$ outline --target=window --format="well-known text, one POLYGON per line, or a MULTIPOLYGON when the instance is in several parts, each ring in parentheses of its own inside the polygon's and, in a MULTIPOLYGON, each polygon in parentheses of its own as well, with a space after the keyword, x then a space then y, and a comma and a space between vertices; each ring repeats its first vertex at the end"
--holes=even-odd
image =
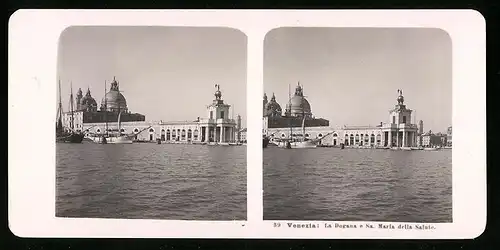
POLYGON ((224 113, 224 111, 221 111, 220 114, 221 117, 220 118, 224 119, 225 118, 224 113))
POLYGON ((154 129, 152 128, 148 130, 150 131, 148 132, 154 132, 154 129))
POLYGON ((213 111, 210 111, 210 119, 213 119, 213 111))
POLYGON ((403 123, 406 124, 406 116, 403 116, 403 123))
POLYGON ((188 129, 188 132, 187 137, 189 141, 192 137, 192 130, 190 129, 188 129))
POLYGON ((395 116, 391 117, 393 118, 392 121, 393 124, 397 123, 395 121, 395 116))

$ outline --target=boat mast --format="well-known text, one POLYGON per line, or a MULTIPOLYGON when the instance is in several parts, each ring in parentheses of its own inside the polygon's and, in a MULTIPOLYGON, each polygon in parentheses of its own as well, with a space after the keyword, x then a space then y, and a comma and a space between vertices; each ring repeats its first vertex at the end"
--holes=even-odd
MULTIPOLYGON (((304 104, 304 99, 303 92, 302 93, 301 98, 301 102, 300 106, 302 110, 302 136, 304 142, 305 140, 305 114, 304 107, 303 102, 304 104)), ((300 86, 300 82, 298 82, 299 87, 300 86)), ((301 90, 303 91, 303 89, 301 90)))
POLYGON ((57 127, 56 127, 59 132, 63 131, 62 130, 62 104, 61 89, 60 78, 59 80, 59 85, 58 83, 59 91, 59 99, 58 116, 57 127))
POLYGON ((292 120, 291 109, 291 97, 290 84, 288 84, 288 90, 289 94, 288 92, 289 98, 288 109, 289 123, 290 131, 289 138, 290 142, 292 140, 293 128, 292 120))
MULTIPOLYGON (((118 103, 118 122, 117 120, 118 126, 118 134, 119 136, 123 135, 121 133, 121 105, 122 104, 118 103)), ((119 94, 119 89, 117 89, 117 90, 119 94)))
POLYGON ((123 112, 119 111, 118 120, 118 128, 119 136, 123 135, 122 134, 121 129, 121 113, 123 112))
POLYGON ((73 102, 73 98, 72 85, 72 81, 70 84, 71 88, 70 101, 71 116, 71 120, 70 124, 71 130, 74 130, 74 117, 73 102))
POLYGON ((105 88, 104 103, 105 125, 105 133, 107 136, 108 132, 108 127, 107 110, 107 100, 106 96, 107 92, 106 83, 106 79, 105 81, 105 88))

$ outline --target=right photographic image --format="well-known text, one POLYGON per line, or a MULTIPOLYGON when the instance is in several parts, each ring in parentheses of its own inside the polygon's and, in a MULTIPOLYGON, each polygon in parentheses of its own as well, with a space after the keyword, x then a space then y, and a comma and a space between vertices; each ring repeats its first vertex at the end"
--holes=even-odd
POLYGON ((452 223, 452 41, 444 30, 432 28, 341 28, 283 27, 268 31, 264 41, 263 146, 263 220, 372 221, 430 223, 452 223))

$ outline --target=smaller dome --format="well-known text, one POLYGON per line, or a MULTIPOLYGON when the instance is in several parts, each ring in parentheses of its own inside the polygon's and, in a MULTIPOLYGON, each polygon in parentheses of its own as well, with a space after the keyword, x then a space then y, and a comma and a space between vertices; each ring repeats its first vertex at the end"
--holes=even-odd
MULTIPOLYGON (((91 96, 90 89, 88 89, 86 94, 80 101, 80 106, 82 110, 92 111, 96 111, 97 109, 97 103, 93 97, 91 96)), ((81 89, 79 92, 81 93, 81 89)))
POLYGON ((281 107, 276 101, 276 99, 274 93, 270 101, 264 105, 265 115, 268 116, 275 117, 279 117, 282 115, 282 111, 281 107))

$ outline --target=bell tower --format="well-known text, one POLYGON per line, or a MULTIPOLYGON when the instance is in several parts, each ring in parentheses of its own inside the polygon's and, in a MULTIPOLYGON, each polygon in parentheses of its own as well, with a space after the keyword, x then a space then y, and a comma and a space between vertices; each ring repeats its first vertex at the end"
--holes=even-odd
POLYGON ((263 115, 265 116, 267 114, 266 110, 266 106, 268 102, 268 98, 266 93, 264 93, 263 100, 263 115))
POLYGON ((83 97, 83 94, 81 88, 79 88, 76 96, 76 110, 80 110, 82 109, 81 105, 81 101, 83 97))

